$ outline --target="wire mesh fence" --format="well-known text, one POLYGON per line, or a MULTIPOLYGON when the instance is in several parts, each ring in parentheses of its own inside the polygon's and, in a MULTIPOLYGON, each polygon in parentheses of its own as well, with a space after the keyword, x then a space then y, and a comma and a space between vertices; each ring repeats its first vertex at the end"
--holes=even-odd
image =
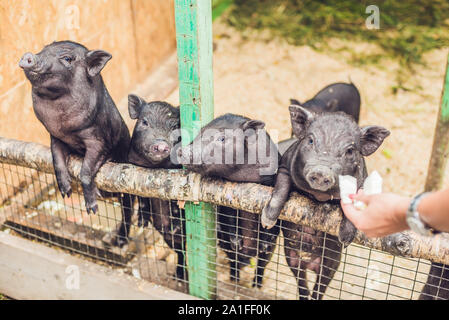
MULTIPOLYGON (((431 264, 429 260, 395 256, 388 253, 354 244, 343 249, 335 236, 286 221, 281 222, 278 229, 274 228, 267 234, 263 234, 256 214, 215 205, 215 211, 216 261, 212 261, 215 267, 216 292, 218 299, 282 299, 319 298, 318 292, 324 293, 323 299, 418 299, 427 279, 431 264)), ((111 240, 122 221, 123 204, 120 196, 103 198, 99 202, 99 212, 95 215, 87 214, 79 187, 70 198, 62 198, 57 188, 55 176, 41 171, 0 162, 0 219, 3 231, 34 239, 69 251, 100 263, 110 264, 140 278, 183 292, 188 292, 188 281, 186 246, 185 217, 183 211, 184 201, 136 198, 132 206, 133 213, 128 236, 116 246, 111 240)), ((442 297, 441 291, 447 292, 448 281, 445 266, 440 264, 439 274, 435 272, 432 283, 435 287, 431 295, 442 297)))

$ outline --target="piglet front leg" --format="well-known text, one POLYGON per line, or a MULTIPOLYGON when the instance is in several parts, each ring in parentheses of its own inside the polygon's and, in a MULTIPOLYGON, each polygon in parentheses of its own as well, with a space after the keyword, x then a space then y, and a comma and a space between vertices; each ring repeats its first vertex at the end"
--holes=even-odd
POLYGON ((101 166, 105 163, 107 159, 104 152, 101 151, 106 149, 106 147, 98 146, 98 141, 93 141, 90 145, 86 143, 86 151, 84 159, 82 165, 80 174, 80 178, 86 205, 86 209, 89 214, 91 210, 94 214, 98 211, 98 207, 96 197, 99 192, 95 184, 94 179, 97 173, 101 166))
POLYGON ((271 229, 275 225, 277 220, 284 205, 287 200, 290 191, 291 183, 291 179, 287 169, 280 167, 277 175, 274 190, 271 198, 266 207, 262 209, 261 223, 264 228, 271 229))
POLYGON ((70 197, 72 192, 71 183, 71 177, 68 170, 67 165, 67 161, 70 153, 68 147, 60 140, 52 136, 51 137, 51 150, 53 162, 54 169, 57 181, 58 187, 64 199, 65 196, 70 197))
POLYGON ((138 226, 141 227, 147 227, 150 221, 151 217, 151 208, 150 199, 148 198, 141 197, 137 197, 139 206, 138 211, 138 226))

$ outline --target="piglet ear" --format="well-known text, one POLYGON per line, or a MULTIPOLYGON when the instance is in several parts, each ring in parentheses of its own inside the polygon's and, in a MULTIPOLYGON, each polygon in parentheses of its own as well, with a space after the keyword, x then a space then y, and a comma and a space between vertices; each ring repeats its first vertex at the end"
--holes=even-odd
POLYGON ((314 117, 313 113, 304 108, 299 105, 290 105, 289 109, 290 113, 292 129, 295 136, 299 139, 301 139, 304 134, 305 130, 308 125, 314 118, 314 117))
POLYGON ((290 98, 290 104, 293 105, 301 105, 301 103, 297 100, 292 98, 291 100, 290 98))
POLYGON ((99 74, 106 64, 112 57, 112 55, 105 51, 99 50, 91 50, 93 51, 88 51, 86 54, 87 70, 90 77, 93 77, 99 74))
POLYGON ((243 131, 248 130, 246 129, 251 129, 255 130, 262 129, 265 127, 265 123, 261 121, 257 120, 248 120, 242 124, 242 127, 243 131))
POLYGON ((173 108, 175 115, 175 116, 179 118, 180 116, 180 107, 178 106, 179 107, 175 107, 173 108))
POLYGON ((366 126, 361 128, 361 136, 360 140, 361 144, 361 152, 363 156, 368 156, 375 152, 382 143, 384 139, 390 135, 390 132, 386 129, 380 126, 366 126))
POLYGON ((129 114, 131 119, 137 119, 140 113, 142 106, 146 103, 143 99, 136 95, 131 94, 129 95, 128 96, 128 108, 129 114))

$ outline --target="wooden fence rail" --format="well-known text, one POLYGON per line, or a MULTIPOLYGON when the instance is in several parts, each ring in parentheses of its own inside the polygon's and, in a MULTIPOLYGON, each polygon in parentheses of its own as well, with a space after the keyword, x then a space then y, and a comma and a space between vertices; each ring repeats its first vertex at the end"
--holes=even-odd
MULTIPOLYGON (((120 164, 108 162, 99 171, 95 180, 99 188, 111 192, 123 192, 142 196, 166 199, 174 199, 197 202, 198 201, 227 206, 252 212, 259 213, 270 197, 273 188, 252 183, 235 183, 219 179, 206 178, 198 174, 183 170, 166 170, 160 169, 152 170, 127 164, 120 164)), ((354 242, 370 248, 381 250, 399 256, 428 259, 434 262, 449 264, 449 235, 444 233, 431 237, 423 237, 408 231, 381 238, 367 238, 359 231, 354 242)), ((338 203, 320 203, 293 192, 283 209, 280 218, 314 228, 337 236, 341 220, 342 212, 338 203)), ((0 163, 12 164, 30 168, 49 173, 53 173, 52 158, 49 148, 38 144, 8 139, 0 137, 0 163)), ((78 179, 81 166, 81 159, 77 157, 71 157, 68 164, 69 171, 74 178, 78 179)), ((6 211, 0 214, 8 214, 6 211)))

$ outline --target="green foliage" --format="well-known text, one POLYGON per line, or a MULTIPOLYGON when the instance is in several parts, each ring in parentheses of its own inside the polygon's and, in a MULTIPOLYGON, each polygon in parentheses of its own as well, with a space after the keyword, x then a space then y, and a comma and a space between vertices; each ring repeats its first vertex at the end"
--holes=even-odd
POLYGON ((379 65, 383 59, 388 58, 399 62, 401 67, 406 70, 413 70, 413 66, 417 64, 423 64, 423 54, 430 50, 449 46, 449 19, 446 15, 449 11, 449 2, 445 0, 409 1, 387 0, 380 1, 362 0, 234 0, 234 4, 231 8, 226 18, 229 24, 240 30, 248 29, 269 30, 272 37, 284 37, 290 44, 299 45, 308 45, 318 50, 337 50, 328 44, 329 38, 337 38, 352 41, 363 41, 375 44, 381 49, 381 53, 377 52, 351 52, 350 62, 357 64, 366 64, 379 65), (380 30, 370 30, 366 28, 365 21, 369 15, 365 11, 367 6, 373 4, 378 5, 380 13, 380 30))
POLYGON ((231 0, 212 0, 212 20, 214 20, 224 13, 225 10, 231 5, 233 1, 231 0))

